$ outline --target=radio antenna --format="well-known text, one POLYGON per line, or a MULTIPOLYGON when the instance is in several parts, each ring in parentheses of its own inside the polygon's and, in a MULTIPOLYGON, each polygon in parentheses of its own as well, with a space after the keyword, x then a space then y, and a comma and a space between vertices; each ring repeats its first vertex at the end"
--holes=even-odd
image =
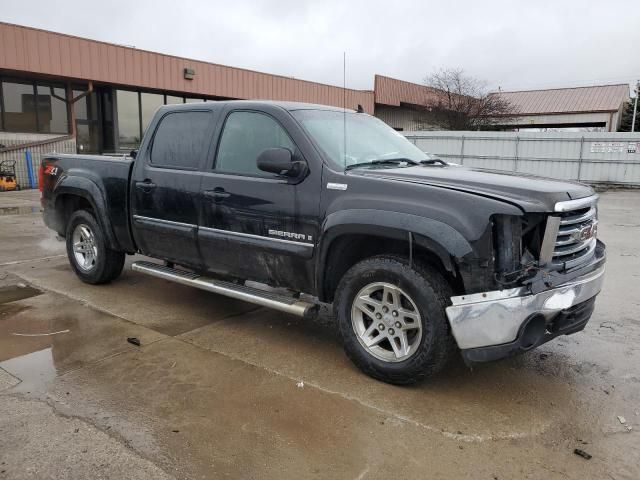
POLYGON ((343 149, 344 155, 344 166, 346 169, 347 163, 347 138, 346 115, 346 52, 343 52, 343 131, 344 151, 343 149))

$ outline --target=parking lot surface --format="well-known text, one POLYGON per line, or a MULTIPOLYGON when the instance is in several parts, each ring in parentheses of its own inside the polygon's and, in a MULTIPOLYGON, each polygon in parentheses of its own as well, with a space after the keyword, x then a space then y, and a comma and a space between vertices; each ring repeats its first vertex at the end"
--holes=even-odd
POLYGON ((599 236, 608 246, 607 277, 593 317, 584 332, 559 338, 526 355, 469 369, 460 361, 433 381, 409 388, 386 385, 361 374, 342 353, 339 337, 328 314, 313 323, 216 295, 134 273, 126 266, 121 278, 106 286, 92 286, 81 283, 70 270, 62 244, 41 222, 38 191, 0 193, 0 479, 45 478, 110 478, 375 479, 379 478, 560 479, 639 479, 640 471, 640 191, 614 191, 601 194, 599 236), (590 461, 573 453, 578 448, 592 455, 590 461), (126 342, 129 336, 141 339, 139 347, 126 342))

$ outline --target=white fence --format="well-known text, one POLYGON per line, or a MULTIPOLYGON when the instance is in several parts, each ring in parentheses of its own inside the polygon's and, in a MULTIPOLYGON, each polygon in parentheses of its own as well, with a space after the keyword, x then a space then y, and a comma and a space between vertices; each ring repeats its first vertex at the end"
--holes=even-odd
POLYGON ((404 132, 405 136, 424 151, 435 154, 446 160, 468 166, 528 173, 561 179, 576 180, 588 183, 599 183, 640 186, 640 133, 617 133, 595 132, 575 133, 485 132, 420 131, 422 132, 404 132))

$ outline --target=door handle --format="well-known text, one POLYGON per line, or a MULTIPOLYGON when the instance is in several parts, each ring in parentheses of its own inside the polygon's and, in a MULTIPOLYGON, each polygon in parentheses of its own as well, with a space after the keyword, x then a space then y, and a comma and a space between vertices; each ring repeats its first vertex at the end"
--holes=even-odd
POLYGON ((146 181, 139 181, 135 182, 136 189, 137 188, 147 192, 156 187, 156 184, 148 180, 144 180, 146 181))
POLYGON ((232 195, 220 188, 217 188, 213 190, 205 190, 203 193, 204 196, 211 199, 219 201, 229 197, 232 195))

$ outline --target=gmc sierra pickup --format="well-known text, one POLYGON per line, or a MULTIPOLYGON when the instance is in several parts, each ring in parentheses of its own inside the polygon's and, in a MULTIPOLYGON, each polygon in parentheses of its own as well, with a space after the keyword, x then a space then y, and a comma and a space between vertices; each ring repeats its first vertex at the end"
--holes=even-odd
POLYGON ((583 330, 590 317, 603 281, 606 247, 596 239, 597 197, 591 187, 571 182, 462 167, 430 157, 378 119, 363 113, 324 106, 281 102, 231 101, 160 107, 148 128, 138 151, 126 158, 79 155, 48 155, 40 170, 45 223, 66 239, 68 258, 76 274, 85 282, 96 284, 112 281, 121 273, 126 254, 142 254, 164 262, 134 261, 135 271, 302 316, 313 316, 319 302, 332 303, 347 355, 363 372, 389 383, 407 384, 441 371, 450 357, 460 352, 467 363, 489 361, 532 349, 555 337, 583 330))

